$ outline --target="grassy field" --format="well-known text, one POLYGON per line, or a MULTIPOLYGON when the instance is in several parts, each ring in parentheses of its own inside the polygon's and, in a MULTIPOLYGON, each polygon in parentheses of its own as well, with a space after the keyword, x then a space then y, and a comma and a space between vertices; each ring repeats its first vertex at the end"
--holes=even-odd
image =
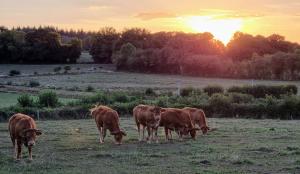
MULTIPOLYGON (((0 108, 12 106, 18 103, 17 102, 18 97, 22 94, 10 93, 0 92, 0 108)), ((63 103, 67 103, 75 100, 76 99, 60 98, 59 101, 63 103)), ((33 100, 37 100, 37 96, 31 96, 35 99, 33 100)))
POLYGON ((0 80, 2 84, 6 84, 8 82, 19 85, 25 84, 31 81, 37 81, 41 84, 41 88, 52 87, 65 89, 76 88, 83 90, 88 86, 92 86, 96 89, 121 90, 125 89, 128 90, 139 90, 149 88, 164 90, 162 89, 171 90, 175 90, 179 87, 184 87, 191 86, 200 88, 212 84, 218 84, 226 88, 235 85, 250 85, 254 84, 273 85, 295 84, 299 89, 300 85, 300 81, 282 81, 260 80, 240 80, 230 79, 210 78, 192 77, 177 75, 142 74, 137 73, 119 72, 115 71, 113 66, 109 65, 85 64, 79 64, 75 65, 71 65, 73 74, 54 74, 52 69, 59 66, 63 67, 66 65, 0 65, 1 72, 0 73, 0 80), (31 74, 31 76, 11 77, 1 77, 1 74, 4 75, 8 73, 12 69, 17 69, 26 74, 31 74), (42 75, 33 75, 35 71, 42 75), (80 67, 80 71, 76 69, 80 67))
POLYGON ((276 173, 280 174, 287 173, 300 173, 300 121, 258 120, 230 119, 209 119, 209 125, 218 129, 205 136, 198 135, 196 142, 187 138, 182 142, 175 140, 171 142, 165 142, 162 133, 160 135, 160 144, 154 144, 140 143, 137 141, 138 135, 132 118, 121 118, 121 124, 128 134, 123 145, 119 146, 113 144, 112 138, 110 134, 103 145, 98 144, 98 132, 93 120, 51 121, 43 121, 37 122, 39 128, 43 130, 44 134, 39 139, 37 145, 34 149, 34 162, 29 162, 26 158, 28 157, 26 149, 23 154, 25 158, 20 162, 14 162, 12 155, 13 150, 7 131, 7 124, 3 123, 0 124, 0 174, 6 174, 23 173, 21 174, 40 173, 71 174, 84 173, 171 173, 252 173, 276 173))

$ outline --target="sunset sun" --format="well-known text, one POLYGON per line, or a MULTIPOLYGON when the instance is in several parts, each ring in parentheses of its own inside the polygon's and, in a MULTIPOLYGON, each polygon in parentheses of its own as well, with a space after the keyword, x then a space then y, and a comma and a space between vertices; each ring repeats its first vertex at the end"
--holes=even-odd
POLYGON ((235 32, 239 31, 242 27, 242 20, 240 19, 220 19, 209 16, 191 16, 193 17, 188 17, 184 19, 187 26, 187 27, 191 28, 194 32, 209 32, 213 34, 215 38, 221 41, 225 44, 227 44, 230 40, 235 32))

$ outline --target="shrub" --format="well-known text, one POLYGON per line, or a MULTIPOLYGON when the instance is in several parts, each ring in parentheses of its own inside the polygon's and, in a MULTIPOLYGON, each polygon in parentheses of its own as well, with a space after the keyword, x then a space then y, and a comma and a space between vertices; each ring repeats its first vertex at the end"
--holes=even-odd
POLYGON ((149 96, 154 95, 156 95, 155 91, 151 88, 148 88, 145 90, 145 94, 149 96))
POLYGON ((12 81, 9 81, 5 84, 8 85, 12 85, 12 81))
POLYGON ((40 86, 40 83, 37 81, 30 81, 29 84, 30 87, 36 87, 40 86))
POLYGON ((64 67, 65 72, 66 71, 70 71, 71 70, 71 66, 68 65, 64 67))
POLYGON ((111 95, 113 102, 120 102, 124 103, 129 102, 129 99, 128 94, 127 94, 124 92, 115 92, 111 94, 111 95))
POLYGON ((201 89, 199 89, 191 87, 187 87, 180 89, 180 96, 184 97, 192 95, 197 95, 202 93, 201 89))
POLYGON ((38 75, 38 72, 36 71, 35 70, 34 75, 38 75))
POLYGON ((9 75, 10 76, 14 76, 22 74, 19 72, 21 71, 15 70, 10 70, 9 75))
POLYGON ((58 72, 62 70, 62 68, 60 67, 56 67, 52 70, 57 73, 58 72))
POLYGON ((101 104, 106 105, 111 103, 110 97, 103 92, 98 92, 100 93, 95 94, 97 95, 85 97, 82 99, 81 99, 80 103, 87 104, 101 104))
POLYGON ((251 95, 239 93, 229 93, 229 98, 231 103, 249 103, 253 101, 254 99, 255 98, 251 95))
POLYGON ((216 93, 218 94, 214 94, 210 97, 209 102, 209 104, 213 109, 215 113, 222 114, 227 114, 225 115, 226 117, 230 116, 231 103, 229 97, 222 94, 216 93))
POLYGON ((45 107, 51 107, 53 108, 59 105, 59 102, 58 97, 56 93, 51 91, 45 91, 47 92, 43 92, 39 94, 38 98, 38 102, 40 106, 45 107))
POLYGON ((20 105, 22 107, 32 107, 34 106, 34 102, 33 98, 31 98, 28 94, 24 94, 24 95, 19 96, 17 100, 18 101, 18 105, 20 105))
POLYGON ((222 86, 216 85, 210 85, 205 87, 204 86, 203 91, 209 95, 210 96, 211 96, 216 93, 224 93, 224 90, 222 86))
POLYGON ((86 90, 87 92, 91 92, 95 91, 94 87, 93 87, 89 85, 90 86, 87 86, 86 90))
POLYGON ((234 92, 239 93, 249 94, 255 97, 256 98, 263 98, 267 95, 271 95, 277 98, 280 98, 281 95, 290 94, 297 94, 298 89, 297 86, 293 85, 289 85, 283 86, 285 85, 277 86, 270 86, 260 85, 256 85, 254 86, 240 86, 242 87, 236 86, 231 87, 226 91, 230 92, 234 92))

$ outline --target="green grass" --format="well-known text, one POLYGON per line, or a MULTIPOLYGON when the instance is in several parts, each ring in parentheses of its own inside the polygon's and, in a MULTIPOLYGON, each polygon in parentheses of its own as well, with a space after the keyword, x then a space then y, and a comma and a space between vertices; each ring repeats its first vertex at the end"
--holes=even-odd
POLYGON ((0 124, 0 173, 5 174, 24 173, 22 174, 39 173, 55 173, 57 174, 68 173, 139 173, 235 173, 300 173, 300 162, 300 121, 256 120, 234 119, 209 119, 210 126, 218 129, 205 136, 198 136, 196 141, 185 139, 182 143, 176 140, 166 143, 163 138, 162 129, 160 135, 160 144, 155 144, 139 143, 136 129, 132 118, 121 118, 121 126, 128 132, 124 144, 120 146, 114 145, 112 137, 108 135, 105 144, 100 145, 98 142, 98 132, 93 120, 49 121, 43 121, 37 122, 38 127, 43 130, 44 133, 38 140, 37 146, 33 149, 34 159, 33 163, 27 160, 27 149, 23 153, 25 159, 15 163, 11 156, 13 151, 7 130, 7 124, 3 123, 0 124), (79 133, 76 129, 80 129, 79 133))
MULTIPOLYGON (((2 108, 12 106, 17 104, 17 100, 18 98, 21 94, 14 93, 10 93, 0 92, 0 108, 2 108)), ((76 100, 74 99, 64 98, 60 98, 59 101, 63 103, 67 103, 76 100)), ((32 95, 35 101, 37 98, 37 96, 32 95)))
POLYGON ((5 84, 9 82, 20 85, 33 81, 38 81, 43 89, 48 86, 53 86, 64 89, 77 88, 84 90, 88 86, 92 86, 96 89, 121 90, 144 90, 148 88, 163 90, 171 90, 175 91, 179 87, 187 87, 191 86, 197 88, 202 88, 208 85, 217 84, 226 88, 235 85, 252 85, 252 83, 256 85, 282 85, 293 84, 300 88, 300 81, 283 81, 261 80, 252 80, 209 78, 195 77, 176 75, 143 74, 139 73, 119 72, 114 71, 114 66, 95 64, 77 64, 75 65, 69 65, 72 67, 72 71, 77 72, 76 68, 80 68, 80 71, 90 73, 68 74, 35 76, 1 78, 1 74, 4 74, 11 69, 17 69, 26 74, 33 74, 34 71, 38 71, 40 74, 53 73, 53 68, 59 66, 63 67, 66 65, 37 65, 39 66, 31 65, 0 65, 0 69, 4 68, 0 74, 1 83, 5 84), (96 70, 89 71, 96 68, 96 70))

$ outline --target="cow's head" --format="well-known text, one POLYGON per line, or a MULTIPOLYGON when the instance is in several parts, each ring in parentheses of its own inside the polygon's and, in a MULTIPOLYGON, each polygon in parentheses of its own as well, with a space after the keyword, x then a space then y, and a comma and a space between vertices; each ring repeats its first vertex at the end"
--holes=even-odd
POLYGON ((211 129, 207 126, 203 126, 202 128, 201 126, 202 133, 205 134, 211 129))
POLYGON ((42 134, 41 130, 35 129, 26 129, 21 132, 22 141, 23 141, 25 146, 30 147, 34 146, 35 144, 36 137, 42 134))
POLYGON ((198 128, 191 128, 190 127, 189 132, 193 140, 194 139, 195 141, 196 137, 196 131, 201 130, 198 128))
POLYGON ((161 107, 154 106, 154 107, 150 109, 150 111, 153 115, 154 120, 154 124, 153 127, 156 128, 159 126, 161 118, 161 107))
POLYGON ((122 140, 123 136, 126 136, 127 135, 125 131, 123 130, 118 130, 120 131, 111 132, 112 136, 113 134, 116 142, 116 144, 121 145, 122 144, 122 140))

